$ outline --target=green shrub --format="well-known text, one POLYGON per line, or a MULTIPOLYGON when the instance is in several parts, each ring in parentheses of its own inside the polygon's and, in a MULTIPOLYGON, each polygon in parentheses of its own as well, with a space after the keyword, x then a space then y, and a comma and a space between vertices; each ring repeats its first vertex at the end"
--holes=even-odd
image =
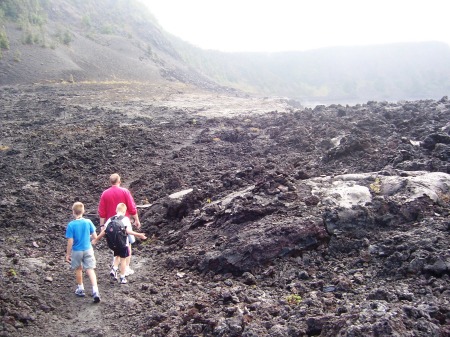
POLYGON ((108 24, 109 25, 104 25, 101 29, 101 31, 100 29, 101 34, 109 35, 113 33, 113 28, 112 26, 108 24))
POLYGON ((33 44, 38 44, 40 42, 40 38, 38 34, 33 34, 33 44))
POLYGON ((82 19, 82 21, 83 25, 87 28, 91 28, 92 24, 91 23, 91 19, 89 15, 84 15, 82 19))
POLYGON ((24 33, 23 37, 22 38, 22 42, 25 44, 33 44, 34 39, 33 32, 29 29, 27 29, 24 33))
POLYGON ((47 47, 47 43, 46 34, 42 27, 40 33, 41 39, 40 43, 41 47, 45 48, 47 47))
POLYGON ((9 49, 9 40, 7 36, 6 32, 2 31, 0 31, 0 50, 3 49, 9 49))
POLYGON ((376 177, 374 183, 370 184, 369 187, 372 192, 376 194, 379 194, 381 191, 381 181, 379 177, 376 177))
POLYGON ((39 26, 41 27, 46 23, 46 19, 44 15, 36 13, 30 13, 28 19, 29 22, 33 25, 39 26))
POLYGON ((20 62, 21 60, 21 54, 20 50, 16 50, 14 54, 14 61, 16 62, 20 62))
POLYGON ((65 31, 62 31, 59 27, 55 35, 54 36, 58 42, 68 45, 73 41, 73 37, 70 31, 66 29, 65 31))
POLYGON ((65 45, 69 45, 73 40, 71 33, 70 33, 67 29, 64 33, 62 41, 65 45))
POLYGON ((289 305, 297 305, 302 301, 302 297, 300 295, 296 294, 292 294, 288 296, 287 296, 286 300, 289 305))

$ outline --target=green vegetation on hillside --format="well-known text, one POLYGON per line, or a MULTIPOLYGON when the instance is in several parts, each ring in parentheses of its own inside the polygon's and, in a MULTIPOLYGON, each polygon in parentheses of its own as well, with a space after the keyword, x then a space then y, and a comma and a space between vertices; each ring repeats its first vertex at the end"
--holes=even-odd
POLYGON ((2 0, 0 3, 0 24, 3 26, 7 21, 15 23, 19 29, 23 31, 22 39, 22 43, 27 44, 38 44, 45 45, 45 25, 47 21, 46 11, 45 10, 49 4, 49 0, 2 0))
POLYGON ((0 3, 0 20, 7 20, 18 23, 20 26, 29 25, 33 26, 42 27, 46 23, 47 19, 45 11, 49 3, 49 0, 2 0, 0 3))
POLYGON ((2 59, 3 55, 2 49, 9 49, 9 41, 5 32, 0 32, 0 60, 2 59))
POLYGON ((9 41, 5 31, 3 30, 1 30, 0 33, 0 52, 1 50, 2 49, 9 49, 9 41))
POLYGON ((79 31, 92 38, 97 34, 108 35, 114 35, 128 37, 132 37, 138 25, 144 25, 149 22, 156 23, 156 19, 149 13, 144 5, 135 0, 64 0, 76 7, 73 7, 82 14, 81 22, 73 22, 79 29, 79 31))
POLYGON ((5 19, 5 12, 3 8, 1 7, 1 3, 0 6, 0 58, 1 60, 3 55, 2 50, 7 49, 9 49, 9 40, 3 25, 3 23, 5 19))
POLYGON ((156 23, 155 19, 146 9, 144 5, 135 0, 0 0, 0 50, 9 48, 9 40, 4 26, 7 22, 13 24, 22 32, 21 43, 30 45, 35 44, 54 48, 56 44, 68 45, 74 40, 75 32, 83 34, 92 39, 96 34, 125 36, 131 38, 135 32, 136 25, 152 22, 156 23), (52 11, 51 28, 48 24, 48 12, 52 11), (81 20, 78 13, 82 13, 81 20))

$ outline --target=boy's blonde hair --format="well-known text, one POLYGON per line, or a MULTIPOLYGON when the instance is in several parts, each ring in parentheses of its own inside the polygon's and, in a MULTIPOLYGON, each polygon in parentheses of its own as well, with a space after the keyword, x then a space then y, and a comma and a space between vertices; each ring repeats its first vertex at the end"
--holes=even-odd
POLYGON ((72 207, 73 213, 77 216, 84 214, 85 210, 84 208, 84 204, 80 202, 75 202, 72 207))
POLYGON ((119 212, 122 213, 126 213, 127 209, 127 206, 123 203, 119 203, 116 208, 116 212, 119 213, 119 212))

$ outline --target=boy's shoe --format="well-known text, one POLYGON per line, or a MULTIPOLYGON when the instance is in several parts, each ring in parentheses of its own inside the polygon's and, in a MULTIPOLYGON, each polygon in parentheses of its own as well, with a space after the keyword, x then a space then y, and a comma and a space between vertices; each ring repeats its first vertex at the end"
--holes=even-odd
POLYGON ((117 280, 117 275, 118 271, 116 269, 115 271, 113 267, 110 272, 110 275, 112 278, 117 280))
POLYGON ((133 270, 129 267, 126 268, 125 276, 129 276, 133 274, 134 274, 134 270, 133 270))
POLYGON ((75 292, 76 295, 80 297, 85 297, 85 291, 82 289, 77 288, 75 292))
POLYGON ((93 294, 93 299, 94 303, 99 303, 101 299, 100 296, 100 294, 96 292, 94 293, 93 294))
POLYGON ((125 277, 121 277, 120 279, 120 283, 122 284, 126 284, 127 282, 126 278, 125 277))

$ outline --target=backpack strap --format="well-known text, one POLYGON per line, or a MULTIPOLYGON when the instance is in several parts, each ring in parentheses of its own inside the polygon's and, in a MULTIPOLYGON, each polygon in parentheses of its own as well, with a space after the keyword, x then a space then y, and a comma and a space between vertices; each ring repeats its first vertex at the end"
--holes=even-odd
MULTIPOLYGON (((116 214, 113 218, 116 220, 117 220, 121 221, 124 217, 123 215, 117 216, 116 214)), ((121 227, 123 232, 126 234, 126 226, 122 221, 121 223, 121 227)))

